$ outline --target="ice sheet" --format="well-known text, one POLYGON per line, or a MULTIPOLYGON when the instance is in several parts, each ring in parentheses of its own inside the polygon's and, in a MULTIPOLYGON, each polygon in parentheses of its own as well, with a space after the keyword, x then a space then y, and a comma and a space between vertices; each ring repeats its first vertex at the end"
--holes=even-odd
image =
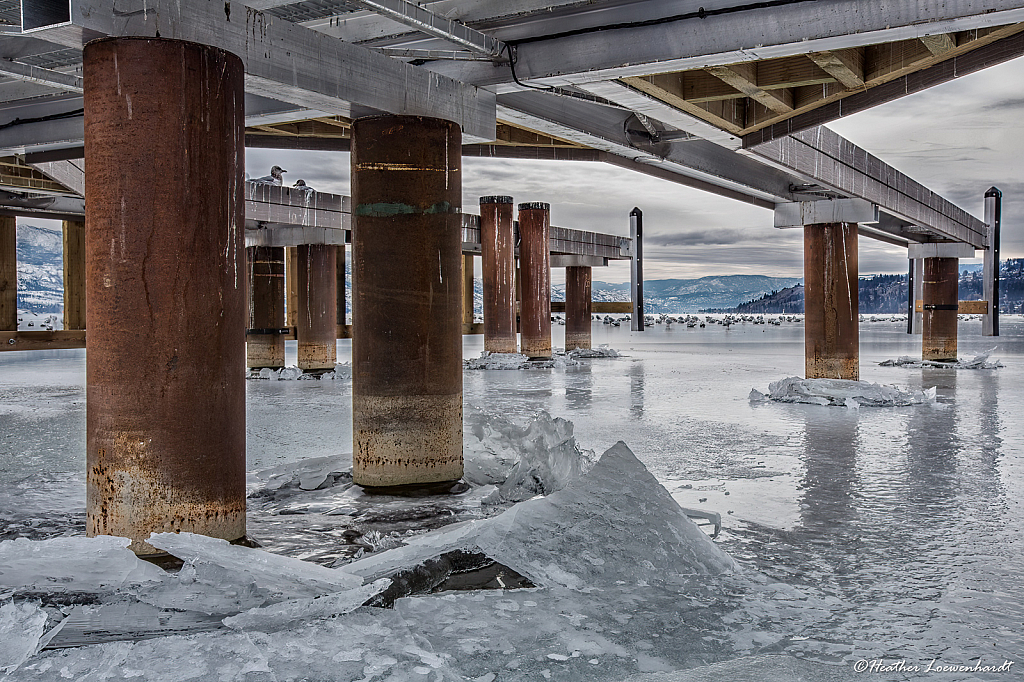
POLYGON ((235 630, 257 630, 263 632, 272 632, 293 627, 298 623, 307 624, 312 621, 348 613, 363 605, 370 598, 386 589, 392 583, 389 579, 383 578, 366 585, 348 590, 310 599, 293 599, 263 607, 257 607, 224 619, 224 624, 235 630))
POLYGON ((351 379, 351 367, 349 363, 336 363, 334 370, 318 375, 307 374, 296 366, 289 366, 276 370, 268 368, 264 368, 257 370, 249 370, 246 375, 247 380, 271 380, 282 381, 305 380, 324 380, 351 379))
POLYGON ((138 559, 127 547, 130 543, 130 539, 108 536, 92 537, 65 537, 36 541, 20 538, 0 543, 0 593, 63 594, 106 594, 165 579, 165 573, 154 565, 138 559))
POLYGON ((894 386, 858 381, 835 379, 802 379, 798 377, 790 377, 770 383, 768 396, 752 388, 748 398, 752 402, 760 402, 768 400, 781 402, 839 406, 854 408, 862 406, 904 406, 929 403, 934 403, 936 394, 935 387, 920 391, 909 390, 894 386))
POLYGON ((282 556, 265 551, 231 544, 224 540, 190 533, 154 533, 150 537, 149 543, 187 562, 198 568, 210 564, 227 570, 219 575, 230 585, 232 581, 252 580, 259 589, 267 591, 269 601, 306 597, 310 598, 360 586, 363 580, 338 569, 331 569, 289 557, 282 556))

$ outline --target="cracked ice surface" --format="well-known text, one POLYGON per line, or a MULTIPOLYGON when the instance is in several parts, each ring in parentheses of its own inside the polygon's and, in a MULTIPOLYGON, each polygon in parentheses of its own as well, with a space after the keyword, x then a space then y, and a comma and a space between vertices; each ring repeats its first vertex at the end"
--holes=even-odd
POLYGON ((920 391, 908 390, 897 387, 861 381, 834 379, 802 379, 798 377, 789 377, 769 384, 769 392, 767 396, 752 388, 748 399, 754 403, 768 400, 780 402, 840 406, 855 408, 862 406, 903 406, 935 403, 936 391, 935 387, 920 391))
POLYGON ((895 366, 915 369, 920 368, 971 369, 995 369, 1005 367, 999 359, 989 360, 990 356, 997 349, 993 348, 970 359, 960 359, 955 362, 943 362, 924 360, 910 356, 901 356, 895 360, 890 359, 880 362, 879 366, 895 366))

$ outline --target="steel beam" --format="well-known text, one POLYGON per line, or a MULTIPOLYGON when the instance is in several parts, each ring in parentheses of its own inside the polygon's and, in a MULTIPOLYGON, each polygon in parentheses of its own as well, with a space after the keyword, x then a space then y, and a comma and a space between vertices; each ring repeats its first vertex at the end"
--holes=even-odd
POLYGON ((8 75, 20 80, 63 90, 79 93, 83 92, 83 82, 82 78, 74 75, 21 63, 16 61, 0 60, 0 73, 8 75))
MULTIPOLYGON (((529 35, 515 38, 498 33, 499 37, 517 47, 518 57, 516 68, 519 81, 541 85, 567 85, 695 69, 912 39, 930 35, 1005 25, 1024 21, 1024 7, 1016 0, 943 0, 899 1, 882 5, 866 0, 822 0, 784 4, 753 3, 741 4, 728 0, 696 2, 642 3, 622 23, 610 24, 606 18, 595 25, 567 29, 566 19, 549 27, 532 25, 529 35), (644 12, 661 13, 644 21, 644 12)), ((470 63, 436 63, 428 68, 470 84, 515 87, 508 71, 470 63)))
POLYGON ((43 0, 25 0, 26 11, 35 17, 32 24, 26 24, 26 33, 69 47, 80 48, 90 39, 101 36, 161 36, 213 46, 232 52, 244 60, 246 92, 338 115, 351 116, 355 105, 392 113, 429 116, 455 121, 468 136, 489 140, 495 137, 494 102, 493 94, 298 25, 231 2, 211 3, 198 0, 136 0, 115 5, 115 0, 71 0, 68 5, 47 3, 43 0))
POLYGON ((995 187, 990 187, 985 194, 985 221, 988 229, 989 239, 989 248, 984 252, 983 271, 983 299, 989 302, 987 311, 983 321, 983 336, 999 336, 1000 269, 1000 243, 1002 204, 1002 191, 995 187))
POLYGON ((426 34, 456 45, 475 54, 483 55, 494 59, 499 58, 505 49, 504 43, 488 35, 470 28, 452 19, 442 17, 421 6, 405 0, 352 0, 352 2, 426 34))

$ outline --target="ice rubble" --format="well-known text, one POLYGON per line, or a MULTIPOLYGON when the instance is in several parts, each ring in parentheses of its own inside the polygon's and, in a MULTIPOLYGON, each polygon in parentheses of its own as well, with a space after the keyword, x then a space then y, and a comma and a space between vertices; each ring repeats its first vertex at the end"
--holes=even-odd
POLYGON ((555 349, 550 360, 530 360, 527 355, 516 353, 495 353, 487 351, 482 351, 480 357, 464 361, 464 369, 471 370, 515 370, 543 368, 562 368, 579 364, 579 360, 606 357, 622 357, 615 349, 609 348, 607 344, 603 344, 596 349, 576 349, 567 352, 555 349))
POLYGON ((257 370, 249 370, 246 375, 246 379, 288 381, 293 380, 324 380, 347 379, 351 378, 351 367, 349 363, 338 363, 333 370, 318 375, 305 373, 296 366, 289 366, 276 370, 268 368, 264 368, 257 370))
POLYGON ((0 670, 9 673, 13 671, 34 654, 39 640, 42 636, 47 617, 43 610, 34 602, 9 603, 0 604, 0 643, 0 670))
POLYGON ((856 408, 863 406, 903 406, 934 403, 936 396, 935 386, 923 391, 906 390, 896 386, 882 385, 868 382, 836 379, 802 379, 798 377, 789 377, 769 384, 769 393, 766 395, 752 388, 748 398, 752 402, 775 401, 782 402, 837 406, 856 408))
POLYGON ((1000 360, 989 360, 990 356, 997 348, 993 348, 970 359, 960 359, 955 362, 941 362, 924 360, 910 356, 901 356, 895 360, 890 359, 879 363, 880 366, 895 366, 915 369, 920 368, 972 369, 994 369, 1004 367, 1000 360))
POLYGON ((478 410, 472 410, 467 413, 464 429, 464 479, 475 486, 491 484, 498 486, 497 490, 486 499, 484 503, 518 502, 540 494, 547 494, 561 489, 587 471, 593 464, 593 452, 581 449, 575 439, 572 422, 559 418, 553 418, 546 412, 542 411, 522 427, 505 418, 478 410))

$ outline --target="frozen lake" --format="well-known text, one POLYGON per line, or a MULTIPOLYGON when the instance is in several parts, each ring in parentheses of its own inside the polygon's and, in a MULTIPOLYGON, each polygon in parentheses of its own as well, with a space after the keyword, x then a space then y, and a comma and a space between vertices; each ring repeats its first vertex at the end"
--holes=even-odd
MULTIPOLYGON (((651 626, 631 632, 633 671, 651 672, 764 653, 793 654, 849 672, 861 660, 925 666, 930 662, 999 665, 1024 653, 1024 426, 1020 417, 1024 386, 1024 320, 1004 315, 1001 338, 982 338, 978 321, 960 323, 960 356, 966 358, 993 348, 1006 367, 993 370, 914 369, 878 366, 881 361, 920 353, 920 338, 905 335, 905 322, 861 323, 861 380, 918 389, 937 388, 935 405, 861 409, 747 401, 750 390, 803 372, 803 325, 655 326, 642 333, 595 323, 593 342, 617 349, 625 357, 584 360, 578 365, 519 371, 465 371, 465 405, 525 423, 542 410, 573 422, 578 444, 599 454, 623 440, 681 506, 720 512, 724 529, 714 543, 773 589, 755 594, 723 582, 705 583, 693 592, 727 623, 728 636, 716 632, 716 646, 682 646, 675 597, 653 590, 648 604, 633 604, 636 618, 651 617, 651 626), (660 630, 678 639, 671 647, 657 640, 660 630)), ((84 534, 85 351, 0 354, 0 539, 84 534)), ((333 381, 247 381, 247 458, 251 471, 351 452, 351 382, 343 376, 333 381)), ((270 550, 327 563, 339 554, 310 548, 338 544, 338 523, 352 519, 305 510, 272 519, 250 517, 250 532, 270 550)), ((552 658, 502 669, 494 659, 458 651, 459 640, 423 634, 437 652, 449 646, 455 673, 438 679, 622 679, 614 665, 605 678, 552 658)), ((1014 679, 1024 660, 1010 674, 942 673, 941 679, 1014 679)), ((57 665, 51 670, 22 670, 25 679, 59 679, 57 665)), ((465 337, 464 358, 478 357, 483 337, 465 337)), ((900 671, 870 675, 874 679, 915 679, 916 674, 900 671)), ((349 361, 349 342, 339 341, 339 362, 349 361)), ((554 346, 561 346, 564 327, 554 326, 554 346)), ((224 679, 286 679, 243 675, 224 679)), ((288 362, 294 364, 294 345, 289 341, 288 362)), ((415 621, 415 607, 403 614, 415 621)))

